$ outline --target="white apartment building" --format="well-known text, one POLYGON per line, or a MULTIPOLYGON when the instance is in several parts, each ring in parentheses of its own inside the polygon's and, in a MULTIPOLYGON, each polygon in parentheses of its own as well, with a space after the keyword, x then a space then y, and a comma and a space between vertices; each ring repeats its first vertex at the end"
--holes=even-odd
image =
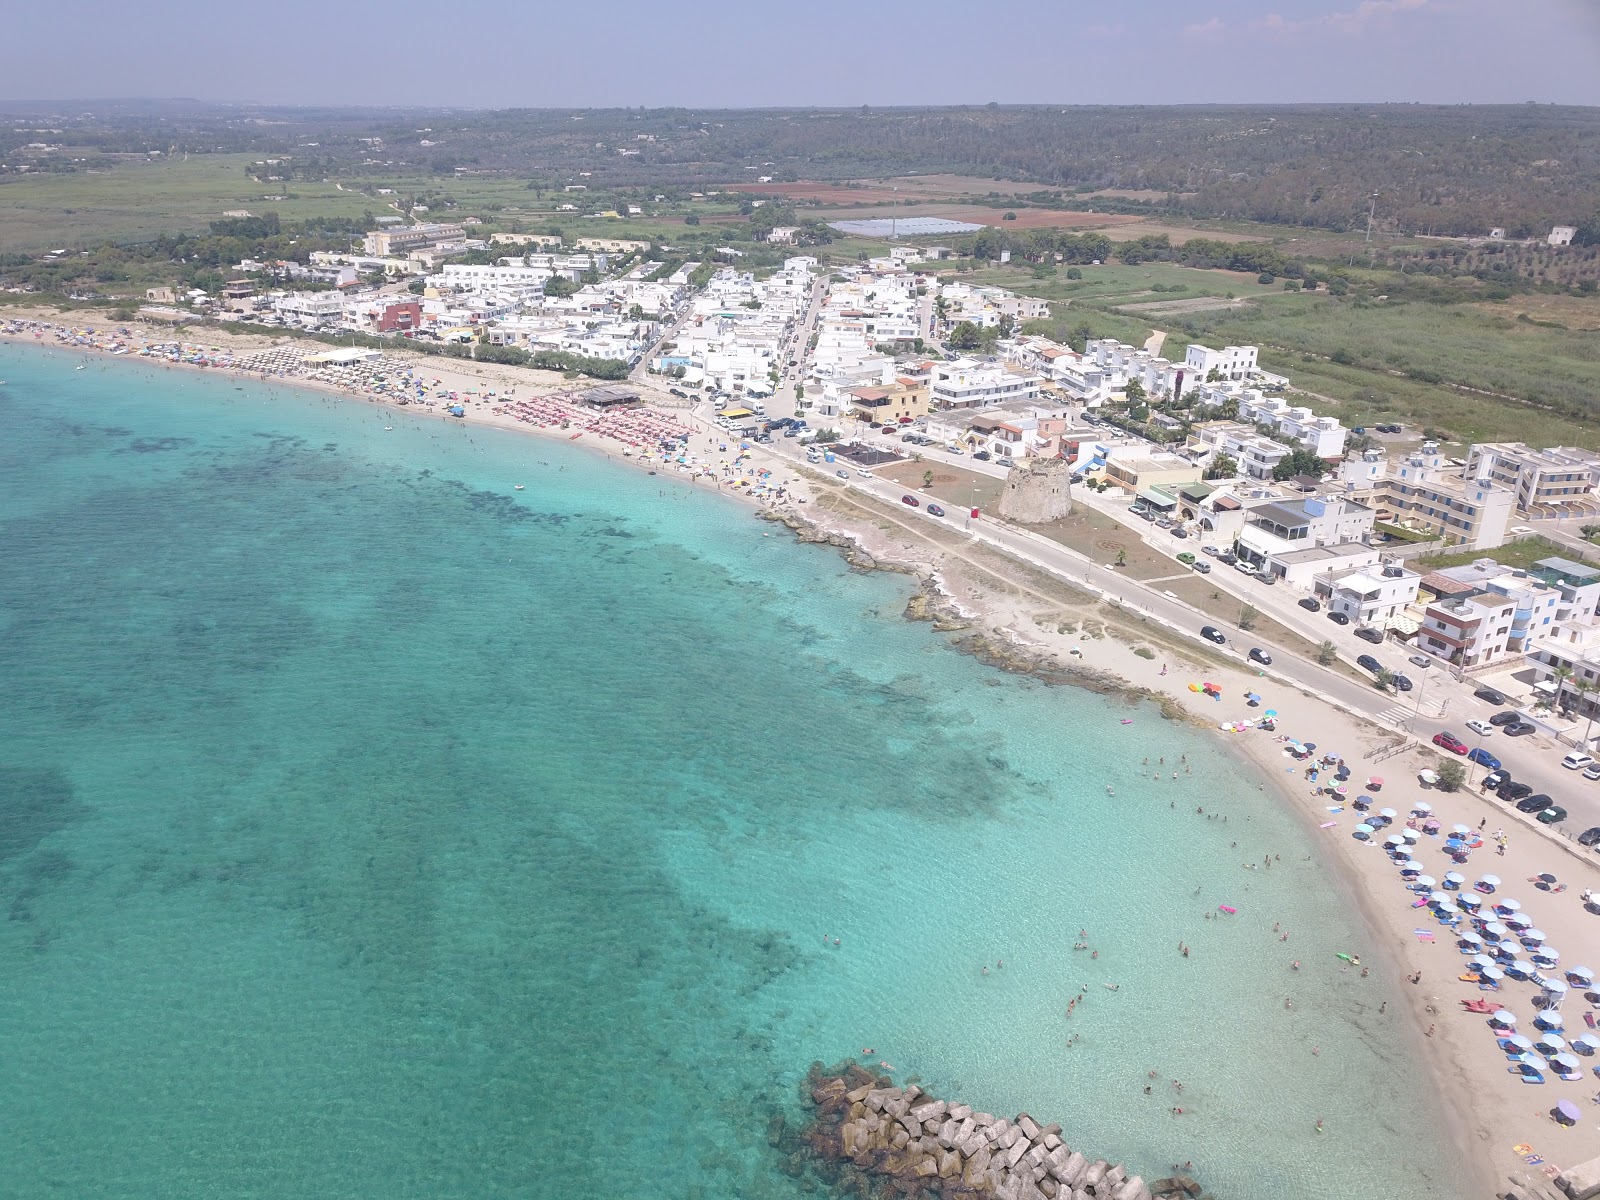
POLYGON ((1041 381, 1039 376, 967 359, 934 364, 930 385, 932 404, 935 409, 993 407, 1013 401, 1032 401, 1038 398, 1041 381))
POLYGON ((1343 614, 1356 624, 1386 628, 1391 620, 1401 617, 1417 599, 1421 575, 1396 563, 1364 567, 1319 578, 1315 590, 1326 597, 1329 610, 1343 614))
POLYGON ((1212 421, 1194 426, 1187 441, 1187 448, 1198 455, 1203 462, 1210 464, 1220 454, 1225 454, 1237 461, 1240 475, 1262 481, 1273 480, 1275 468, 1291 454, 1291 448, 1261 435, 1253 427, 1240 422, 1212 421))
POLYGON ((1238 554, 1249 561, 1270 564, 1275 557, 1313 548, 1338 546, 1355 542, 1369 542, 1376 516, 1372 509, 1342 497, 1317 495, 1295 500, 1272 501, 1248 507, 1238 541, 1238 554))
POLYGON ((470 290, 511 287, 533 289, 542 289, 545 283, 554 276, 548 267, 536 266, 445 264, 436 275, 429 278, 430 285, 470 290))
POLYGON ((1505 659, 1516 606, 1511 599, 1491 593, 1442 599, 1426 606, 1424 620, 1415 639, 1420 649, 1462 667, 1476 666, 1505 659))
POLYGON ((329 292, 290 292, 274 293, 271 298, 274 312, 285 321, 308 327, 342 323, 346 306, 345 296, 337 291, 329 292))
POLYGON ((1213 371, 1217 371, 1223 380, 1241 381, 1255 374, 1257 370, 1258 348, 1253 346, 1227 346, 1218 351, 1199 344, 1189 344, 1186 349, 1185 366, 1194 373, 1198 382, 1207 382, 1213 371))
POLYGON ((1537 451, 1521 443, 1486 443, 1471 446, 1464 476, 1509 489, 1514 494, 1517 512, 1524 520, 1537 521, 1600 515, 1600 499, 1594 492, 1600 481, 1600 455, 1579 448, 1557 447, 1537 451))
POLYGON ((458 224, 421 224, 417 225, 404 225, 373 231, 363 235, 363 249, 366 254, 373 257, 389 257, 434 246, 444 242, 458 241, 464 238, 464 228, 458 224))
POLYGON ((1473 549, 1491 549, 1504 544, 1509 526, 1516 509, 1516 494, 1509 488, 1465 475, 1462 469, 1449 463, 1435 443, 1425 442, 1419 449, 1390 464, 1388 476, 1379 482, 1376 497, 1395 514, 1396 523, 1429 531, 1446 540, 1473 549))

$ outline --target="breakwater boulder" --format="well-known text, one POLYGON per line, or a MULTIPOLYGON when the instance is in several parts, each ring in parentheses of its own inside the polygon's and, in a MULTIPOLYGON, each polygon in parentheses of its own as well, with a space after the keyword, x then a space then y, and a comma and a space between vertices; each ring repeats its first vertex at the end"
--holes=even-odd
POLYGON ((815 1063, 805 1084, 812 1115, 801 1136, 809 1150, 847 1190, 856 1194, 932 1198, 976 1197, 986 1200, 1192 1200, 1202 1194, 1199 1185, 1184 1175, 1148 1183, 1121 1165, 1094 1158, 1066 1144, 1059 1124, 1042 1124, 1026 1112, 1008 1119, 934 1097, 915 1085, 898 1086, 851 1060, 831 1069, 815 1063))

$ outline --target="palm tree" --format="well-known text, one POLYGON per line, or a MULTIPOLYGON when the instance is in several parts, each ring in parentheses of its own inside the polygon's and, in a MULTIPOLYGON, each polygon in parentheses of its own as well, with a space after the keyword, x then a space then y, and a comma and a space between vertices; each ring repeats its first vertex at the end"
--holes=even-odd
POLYGON ((1573 673, 1571 667, 1561 666, 1553 669, 1552 675, 1556 683, 1556 688, 1550 703, 1552 707, 1560 707, 1567 681, 1572 677, 1573 673))

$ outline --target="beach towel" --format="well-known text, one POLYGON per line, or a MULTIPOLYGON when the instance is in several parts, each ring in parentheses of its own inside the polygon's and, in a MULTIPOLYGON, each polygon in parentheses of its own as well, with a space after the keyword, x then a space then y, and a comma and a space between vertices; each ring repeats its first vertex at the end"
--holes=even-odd
POLYGON ((1321 824, 1320 828, 1327 829, 1338 825, 1338 821, 1329 821, 1321 824))
POLYGON ((1424 929, 1415 929, 1414 933, 1419 941, 1431 942, 1435 940, 1435 936, 1432 931, 1424 929))

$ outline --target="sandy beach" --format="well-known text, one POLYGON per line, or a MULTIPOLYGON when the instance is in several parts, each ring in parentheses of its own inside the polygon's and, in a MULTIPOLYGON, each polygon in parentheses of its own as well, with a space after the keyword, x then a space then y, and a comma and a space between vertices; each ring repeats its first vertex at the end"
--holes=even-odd
MULTIPOLYGON (((1538 1196, 1559 1169, 1600 1156, 1599 1056, 1578 1054, 1578 1078, 1564 1081, 1547 1069, 1539 1086, 1520 1081, 1486 1016, 1465 1010, 1462 1001, 1486 999, 1517 1014, 1516 1032, 1536 1039, 1536 984, 1506 979, 1495 992, 1460 978, 1469 961, 1454 932, 1417 898, 1380 842, 1405 824, 1419 801, 1428 804, 1446 832, 1459 823, 1485 839, 1461 865, 1447 859, 1442 836, 1420 832, 1411 855, 1440 882, 1453 869, 1466 877, 1464 893, 1485 873, 1503 881, 1481 906, 1512 897, 1562 957, 1551 978, 1578 966, 1600 967, 1600 953, 1589 954, 1600 928, 1600 904, 1587 911, 1582 896, 1600 888, 1600 864, 1491 796, 1424 788, 1416 773, 1437 756, 1261 672, 1248 672, 1179 633, 947 527, 910 519, 887 505, 757 446, 746 452, 678 403, 645 386, 653 416, 690 434, 683 462, 614 434, 561 423, 558 396, 579 386, 554 374, 395 351, 383 361, 411 369, 435 404, 407 408, 450 421, 439 398, 454 391, 465 421, 566 440, 756 502, 808 536, 852 544, 875 564, 918 574, 927 584, 907 616, 930 618, 959 647, 1006 669, 1159 702, 1166 718, 1188 720, 1223 739, 1248 765, 1239 786, 1270 789, 1304 820, 1323 857, 1342 868, 1349 903, 1365 915, 1373 944, 1348 948, 1361 963, 1317 964, 1318 969, 1356 970, 1406 997, 1404 1007, 1373 1005, 1361 1022, 1403 1021, 1414 1028, 1461 1149, 1485 1198, 1514 1184, 1538 1196), (1395 825, 1364 841, 1352 836, 1362 816, 1351 803, 1374 774, 1385 780, 1373 806, 1396 809, 1395 825), (1342 755, 1351 769, 1348 797, 1327 794, 1331 766, 1313 786, 1305 771, 1330 751, 1342 755), (1559 1099, 1577 1103, 1582 1119, 1562 1126, 1551 1115, 1559 1099), (1297 757, 1290 738, 1316 742, 1312 758, 1297 757), (1278 715, 1272 731, 1253 727, 1269 708, 1278 715), (1190 689, 1200 682, 1215 683, 1221 699, 1190 689), (1498 828, 1508 832, 1502 854, 1491 836, 1498 828), (1251 724, 1245 732, 1222 731, 1222 722, 1251 724)), ((10 310, 0 328, 9 340, 160 366, 168 359, 137 356, 137 346, 182 343, 218 349, 214 359, 242 360, 271 351, 313 354, 329 349, 321 343, 197 330, 176 334, 135 324, 122 354, 72 335, 72 314, 10 310), (30 320, 53 326, 4 329, 30 320)), ((397 393, 371 387, 371 372, 346 374, 285 373, 269 379, 392 405, 397 393)), ((1292 929, 1279 945, 1263 950, 1281 957, 1286 998, 1309 983, 1309 964, 1295 965, 1292 929)), ((1560 1006, 1568 1042, 1588 1030, 1586 989, 1574 986, 1560 1006)), ((79 313, 79 321, 114 335, 115 324, 79 313)), ((177 362, 178 369, 262 372, 177 362)))

